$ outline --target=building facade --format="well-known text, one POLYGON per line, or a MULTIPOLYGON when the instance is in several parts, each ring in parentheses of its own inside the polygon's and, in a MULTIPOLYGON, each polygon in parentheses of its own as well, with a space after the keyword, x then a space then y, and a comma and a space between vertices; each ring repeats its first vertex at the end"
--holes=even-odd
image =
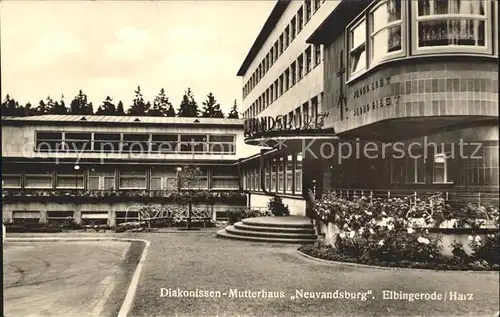
MULTIPOLYGON (((198 167, 198 173, 187 189, 202 189, 228 196, 239 191, 238 158, 251 155, 255 150, 243 142, 243 119, 142 117, 51 115, 25 117, 2 117, 2 148, 3 216, 5 221, 30 219, 43 222, 72 216, 79 222, 93 221, 113 225, 121 221, 126 210, 137 204, 164 204, 168 202, 168 193, 179 189, 178 174, 186 166, 198 167)), ((234 204, 226 199, 220 204, 234 204)), ((233 203, 246 204, 240 200, 233 203)))
MULTIPOLYGON (((444 192, 448 195, 460 195, 466 192, 485 197, 498 191, 498 2, 489 0, 469 1, 452 0, 434 1, 412 1, 389 0, 385 1, 328 1, 320 4, 315 28, 305 29, 303 46, 322 47, 321 79, 315 78, 319 85, 296 86, 297 92, 290 90, 291 99, 277 99, 263 112, 249 111, 246 142, 253 144, 266 142, 274 148, 243 163, 244 185, 251 192, 264 192, 266 197, 278 195, 286 199, 303 200, 303 208, 294 208, 292 213, 304 215, 310 191, 317 195, 326 190, 346 190, 412 193, 421 192, 444 192), (290 113, 313 87, 318 87, 321 102, 317 111, 311 111, 310 102, 298 112, 290 113), (317 125, 317 115, 321 115, 321 125, 317 125), (303 121, 314 122, 314 129, 303 121)), ((287 19, 286 14, 289 5, 308 7, 315 1, 293 1, 289 4, 276 4, 285 8, 276 20, 287 19)), ((273 66, 280 70, 280 58, 273 66)), ((255 101, 251 98, 248 103, 251 110, 255 101)), ((288 61, 283 60, 282 66, 286 69, 288 61)), ((276 28, 267 34, 281 32, 276 28)))

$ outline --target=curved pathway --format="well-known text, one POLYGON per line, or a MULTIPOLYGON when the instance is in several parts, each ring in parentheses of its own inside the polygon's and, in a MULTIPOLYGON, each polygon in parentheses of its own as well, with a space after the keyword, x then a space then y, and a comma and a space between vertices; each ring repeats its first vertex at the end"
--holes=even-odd
POLYGON ((137 291, 131 316, 168 316, 181 315, 188 316, 349 316, 490 316, 497 311, 499 306, 499 273, 478 273, 399 270, 388 270, 327 264, 305 258, 297 253, 294 245, 256 243, 219 239, 215 238, 215 232, 185 232, 181 233, 166 233, 142 234, 134 236, 151 241, 151 245, 137 291), (384 291, 392 291, 393 297, 404 293, 442 294, 442 300, 419 300, 415 301, 390 299, 387 292, 384 300, 384 291), (337 291, 348 294, 356 299, 304 298, 337 291), (220 292, 220 297, 205 297, 202 291, 220 292), (180 298, 173 293, 178 290, 194 292, 180 298), (264 292, 274 292, 267 296, 262 299, 264 292), (280 297, 282 291, 283 298, 269 298, 269 295, 280 297), (304 297, 292 300, 292 296, 304 297), (240 296, 231 299, 231 294, 240 296))

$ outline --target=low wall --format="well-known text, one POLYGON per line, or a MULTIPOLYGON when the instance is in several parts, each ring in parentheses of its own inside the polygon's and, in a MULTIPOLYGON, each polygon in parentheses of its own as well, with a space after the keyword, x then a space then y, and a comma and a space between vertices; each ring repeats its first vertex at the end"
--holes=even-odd
MULTIPOLYGON (((456 229, 452 227, 456 220, 452 220, 442 223, 437 229, 431 225, 425 226, 429 229, 431 237, 441 235, 442 239, 441 238, 442 253, 443 255, 452 256, 452 243, 456 241, 462 243, 464 251, 468 254, 473 253, 469 245, 469 237, 471 234, 470 230, 471 228, 469 225, 462 229, 456 229)), ((326 224, 320 221, 320 226, 321 234, 324 235, 324 239, 325 243, 332 246, 335 244, 336 238, 340 231, 333 223, 326 224)), ((488 234, 484 232, 490 230, 492 234, 497 229, 492 222, 481 228, 481 233, 477 234, 477 233, 473 236, 480 236, 483 238, 488 234)))
MULTIPOLYGON (((28 203, 5 203, 2 207, 2 219, 5 224, 12 221, 14 212, 38 212, 40 216, 40 223, 47 223, 47 212, 72 212, 75 222, 80 224, 82 221, 82 212, 101 213, 107 213, 107 225, 112 226, 116 226, 116 213, 129 211, 130 212, 138 211, 138 208, 147 205, 143 202, 104 203, 66 203, 62 204, 56 203, 43 203, 32 202, 28 203)), ((235 207, 225 204, 214 204, 213 206, 206 204, 193 204, 193 208, 207 208, 211 210, 213 221, 217 220, 217 211, 223 211, 231 209, 235 207)), ((179 206, 175 204, 162 204, 162 206, 179 206)), ((151 203, 150 206, 161 205, 157 203, 151 203)))
MULTIPOLYGON (((301 198, 296 198, 285 196, 280 196, 284 205, 288 205, 289 210, 291 215, 300 216, 306 216, 306 201, 301 198)), ((247 193, 247 202, 250 201, 249 208, 258 208, 267 207, 268 203, 274 196, 270 195, 261 194, 253 193, 247 193)))

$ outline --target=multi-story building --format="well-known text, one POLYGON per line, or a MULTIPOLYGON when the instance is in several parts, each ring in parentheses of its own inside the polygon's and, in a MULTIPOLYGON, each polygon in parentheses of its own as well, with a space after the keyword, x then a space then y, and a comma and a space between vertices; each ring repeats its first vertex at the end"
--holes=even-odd
POLYGON ((386 0, 380 1, 304 1, 278 2, 244 62, 238 74, 244 78, 244 86, 247 144, 275 145, 273 149, 243 161, 243 187, 251 193, 251 205, 274 195, 282 196, 294 214, 305 214, 309 191, 319 193, 325 190, 342 189, 369 191, 445 192, 451 194, 467 191, 487 195, 498 191, 498 2, 489 0, 465 1, 457 0, 419 1, 386 0), (280 44, 281 34, 292 39, 287 50, 275 49, 275 41, 280 44), (317 51, 322 52, 319 64, 315 64, 317 51), (288 89, 281 90, 282 77, 288 89), (316 125, 320 113, 321 123, 316 125))
MULTIPOLYGON (((31 219, 36 222, 71 217, 81 223, 89 219, 113 225, 120 221, 126 211, 135 204, 168 204, 168 192, 177 190, 180 169, 186 166, 196 166, 199 170, 188 189, 203 189, 223 194, 226 198, 239 191, 238 172, 238 158, 250 155, 254 149, 243 142, 243 119, 187 118, 79 115, 45 115, 26 117, 2 117, 2 152, 3 220, 31 219)), ((227 199, 217 201, 222 204, 232 204, 227 199)), ((240 200, 235 203, 246 204, 240 200)))

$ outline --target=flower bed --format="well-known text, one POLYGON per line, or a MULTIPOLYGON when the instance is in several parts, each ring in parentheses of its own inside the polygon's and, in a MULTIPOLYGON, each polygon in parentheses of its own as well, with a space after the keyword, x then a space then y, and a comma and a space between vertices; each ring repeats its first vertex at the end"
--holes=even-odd
POLYGON ((353 197, 347 199, 330 192, 314 203, 314 207, 318 220, 329 225, 332 230, 327 234, 334 239, 314 245, 301 247, 301 251, 312 256, 330 260, 385 266, 426 268, 431 269, 489 270, 497 268, 500 263, 499 256, 500 236, 498 232, 498 209, 482 205, 476 210, 471 206, 458 210, 454 210, 438 197, 430 202, 411 198, 381 199, 372 199, 365 197, 353 197), (479 230, 484 223, 496 224, 496 230, 482 237, 474 234, 470 236, 469 246, 472 251, 469 255, 458 242, 454 243, 452 256, 444 256, 441 243, 442 235, 430 233, 428 228, 439 227, 441 223, 453 219, 459 219, 456 224, 468 225, 472 232, 479 230))

